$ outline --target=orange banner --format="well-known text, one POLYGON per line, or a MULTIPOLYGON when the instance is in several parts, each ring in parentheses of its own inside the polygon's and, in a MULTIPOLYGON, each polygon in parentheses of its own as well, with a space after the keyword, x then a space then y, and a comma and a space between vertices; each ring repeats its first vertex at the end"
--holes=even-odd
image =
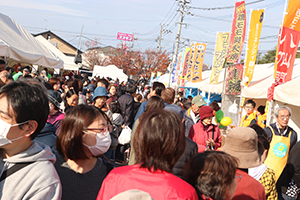
POLYGON ((192 81, 193 83, 197 82, 201 82, 202 80, 202 70, 203 64, 205 53, 206 48, 206 44, 200 43, 196 43, 195 46, 195 61, 193 65, 193 70, 192 81))
POLYGON ((286 13, 288 14, 285 17, 284 21, 283 26, 293 30, 300 31, 300 1, 298 0, 289 0, 289 2, 288 7, 286 13))
POLYGON ((237 63, 241 54, 243 47, 245 38, 246 24, 246 18, 245 1, 240 1, 242 2, 236 2, 235 5, 235 9, 231 32, 230 43, 229 53, 227 58, 227 62, 230 63, 237 63))
POLYGON ((281 33, 278 38, 278 42, 276 52, 276 58, 274 68, 275 86, 279 85, 288 81, 291 80, 295 57, 296 55, 300 37, 300 22, 299 24, 300 16, 300 0, 289 0, 288 7, 286 13, 287 13, 284 17, 283 27, 278 31, 281 33))

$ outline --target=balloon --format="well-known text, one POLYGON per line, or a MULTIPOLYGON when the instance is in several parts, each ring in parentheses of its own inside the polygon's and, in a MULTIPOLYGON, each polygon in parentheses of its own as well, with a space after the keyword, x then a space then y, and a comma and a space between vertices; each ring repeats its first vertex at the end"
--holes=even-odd
POLYGON ((232 123, 232 119, 229 117, 224 117, 221 121, 220 123, 224 126, 227 126, 231 124, 232 123))

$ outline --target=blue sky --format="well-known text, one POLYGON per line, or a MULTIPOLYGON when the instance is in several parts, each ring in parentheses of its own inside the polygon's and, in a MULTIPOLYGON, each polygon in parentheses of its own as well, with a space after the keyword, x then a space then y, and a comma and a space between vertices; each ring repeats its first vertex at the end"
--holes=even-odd
MULTIPOLYGON (((83 31, 83 37, 82 50, 86 49, 85 41, 98 39, 102 46, 106 46, 110 45, 115 46, 121 42, 116 39, 117 32, 131 33, 135 33, 136 40, 133 47, 136 50, 152 49, 158 47, 157 37, 158 39, 160 28, 160 23, 165 24, 164 29, 172 31, 171 33, 163 33, 162 47, 172 54, 178 27, 177 23, 179 20, 179 2, 172 0, 62 0, 0 0, 0 12, 11 17, 22 26, 31 33, 38 33, 49 29, 75 46, 77 46, 82 25, 84 26, 83 31)), ((187 25, 183 27, 182 31, 183 43, 180 47, 189 46, 191 42, 207 42, 207 51, 204 62, 211 65, 215 43, 216 31, 223 32, 230 31, 233 11, 233 8, 225 9, 204 10, 195 8, 213 8, 233 6, 235 0, 190 0, 192 1, 187 5, 191 7, 187 11, 195 16, 185 14, 184 21, 187 25)), ((246 0, 247 20, 248 25, 249 19, 250 9, 266 8, 262 31, 259 51, 263 53, 276 46, 276 36, 278 34, 284 8, 285 0, 246 0), (247 3, 253 3, 248 6, 247 3)), ((127 46, 131 46, 130 42, 127 46)))

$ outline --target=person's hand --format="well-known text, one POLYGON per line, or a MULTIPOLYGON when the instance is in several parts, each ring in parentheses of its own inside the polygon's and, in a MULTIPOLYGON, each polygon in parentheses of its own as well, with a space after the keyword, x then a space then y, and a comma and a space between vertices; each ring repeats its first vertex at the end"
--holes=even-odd
POLYGON ((124 124, 120 127, 122 127, 123 130, 125 128, 125 124, 124 124))
POLYGON ((211 139, 209 139, 206 141, 206 145, 210 147, 212 143, 213 148, 215 146, 215 142, 211 139))

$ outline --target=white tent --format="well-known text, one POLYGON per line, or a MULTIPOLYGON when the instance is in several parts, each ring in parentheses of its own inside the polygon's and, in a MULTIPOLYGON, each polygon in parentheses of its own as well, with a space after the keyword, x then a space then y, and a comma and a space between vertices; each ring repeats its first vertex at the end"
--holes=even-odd
POLYGON ((43 46, 29 33, 22 27, 12 19, 9 17, 0 13, 0 56, 6 57, 21 62, 39 65, 46 67, 53 68, 63 68, 63 61, 51 53, 48 49, 43 46))
POLYGON ((125 81, 127 81, 128 77, 124 72, 123 74, 123 70, 118 68, 114 65, 102 66, 95 65, 94 68, 93 72, 93 76, 91 77, 95 77, 98 76, 102 78, 103 77, 109 77, 115 80, 117 78, 118 78, 120 82, 125 81))
POLYGON ((39 36, 34 37, 54 54, 62 60, 64 61, 63 68, 65 70, 71 70, 78 71, 78 66, 68 57, 64 54, 58 49, 43 37, 44 36, 39 35, 39 36))
MULTIPOLYGON (((245 87, 243 96, 247 98, 264 99, 268 98, 267 97, 267 90, 274 82, 274 63, 268 63, 270 64, 256 65, 254 71, 253 78, 248 87, 245 87)), ((300 100, 297 96, 297 92, 300 81, 299 79, 300 75, 300 59, 295 59, 292 77, 292 80, 279 86, 275 87, 274 94, 274 100, 276 100, 298 106, 300 105, 300 100)))

